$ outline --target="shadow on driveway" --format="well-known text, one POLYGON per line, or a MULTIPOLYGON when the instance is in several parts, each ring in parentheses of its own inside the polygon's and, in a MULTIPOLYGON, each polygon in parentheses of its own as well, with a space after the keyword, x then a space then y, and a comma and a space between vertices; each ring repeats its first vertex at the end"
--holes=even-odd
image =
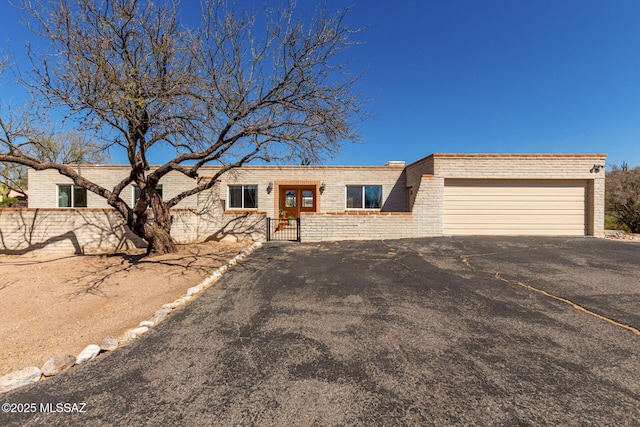
POLYGON ((86 403, 85 413, 0 414, 1 425, 247 425, 270 426, 297 425, 516 425, 638 425, 640 421, 640 336, 633 331, 640 327, 640 244, 585 238, 491 238, 467 237, 311 244, 268 244, 231 271, 194 301, 130 345, 52 379, 0 396, 3 403, 86 403))

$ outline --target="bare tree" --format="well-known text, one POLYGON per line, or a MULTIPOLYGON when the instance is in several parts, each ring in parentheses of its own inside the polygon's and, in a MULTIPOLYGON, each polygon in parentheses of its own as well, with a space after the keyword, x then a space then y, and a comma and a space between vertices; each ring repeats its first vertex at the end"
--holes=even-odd
MULTIPOLYGON (((108 153, 98 146, 72 131, 68 132, 57 132, 54 127, 50 126, 47 132, 38 132, 39 136, 36 141, 23 145, 21 151, 31 157, 46 162, 53 162, 63 164, 98 163, 102 162, 108 158, 108 153)), ((23 164, 6 162, 0 163, 0 184, 12 191, 27 199, 28 197, 27 167, 23 164)), ((20 139, 19 135, 20 129, 24 130, 33 124, 14 120, 9 114, 9 117, 0 117, 0 145, 11 140, 20 139)), ((29 115, 20 115, 22 120, 29 115)), ((29 130, 29 134, 35 134, 34 130, 29 130)))
MULTIPOLYGON (((6 190, 7 195, 10 191, 14 191, 26 197, 27 195, 26 189, 27 185, 26 166, 5 161, 0 164, 0 182, 6 190)), ((2 111, 6 114, 0 115, 0 144, 7 146, 13 138, 18 138, 24 127, 24 122, 21 120, 16 120, 14 116, 10 112, 2 111)), ((0 102, 0 107, 5 107, 0 102)))
POLYGON ((634 168, 629 170, 623 166, 622 170, 613 165, 607 173, 607 177, 605 185, 605 211, 614 218, 618 223, 626 225, 632 233, 640 233, 640 165, 634 168))
MULTIPOLYGON (((0 163, 0 200, 0 206, 8 205, 13 203, 13 201, 8 201, 7 197, 12 190, 26 197, 26 167, 20 165, 16 165, 6 162, 0 163)), ((3 133, 6 137, 11 134, 16 125, 9 113, 9 117, 0 116, 0 144, 4 143, 6 139, 2 137, 3 133)), ((0 59, 0 75, 4 74, 9 59, 5 56, 0 59)), ((4 106, 2 100, 0 100, 0 111, 4 110, 4 106)))
POLYGON ((263 15, 240 10, 222 0, 207 1, 202 7, 202 24, 197 28, 186 28, 180 23, 177 3, 166 1, 160 7, 147 0, 61 0, 57 2, 23 2, 33 30, 50 42, 49 55, 31 51, 32 71, 24 81, 38 97, 38 107, 62 112, 67 120, 75 120, 78 130, 106 148, 126 150, 130 166, 130 174, 113 188, 106 188, 88 180, 68 166, 56 161, 48 161, 23 149, 38 142, 38 136, 27 133, 2 140, 4 151, 0 150, 0 160, 25 165, 35 169, 55 169, 78 185, 105 198, 122 216, 131 230, 149 243, 148 253, 158 254, 175 251, 175 245, 170 235, 171 221, 170 209, 185 198, 211 188, 223 173, 253 160, 273 161, 278 159, 307 158, 315 160, 336 150, 343 141, 358 139, 353 122, 362 115, 363 99, 354 89, 359 77, 350 74, 339 54, 352 45, 353 32, 345 24, 346 9, 331 16, 321 7, 312 19, 296 16, 294 0, 278 11, 266 9, 263 15), (200 167, 207 164, 220 165, 213 177, 168 200, 164 200, 156 190, 157 182, 171 170, 195 178, 200 167), (169 161, 151 170, 147 157, 154 149, 172 147, 177 155, 169 161), (121 191, 133 182, 142 190, 139 200, 131 208, 121 197, 121 191), (148 207, 153 211, 153 222, 148 221, 148 207))

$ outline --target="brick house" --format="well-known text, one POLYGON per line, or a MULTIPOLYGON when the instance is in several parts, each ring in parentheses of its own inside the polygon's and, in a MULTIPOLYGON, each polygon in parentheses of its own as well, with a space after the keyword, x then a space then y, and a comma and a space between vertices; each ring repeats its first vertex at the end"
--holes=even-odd
MULTIPOLYGON (((172 210, 174 217, 172 236, 182 243, 212 239, 264 239, 267 235, 266 218, 278 218, 283 211, 287 217, 301 218, 300 236, 302 241, 399 238, 473 234, 498 235, 584 235, 601 236, 604 231, 604 154, 433 154, 409 165, 393 161, 381 166, 292 166, 250 165, 228 172, 211 190, 184 199, 172 210)), ((39 214, 41 225, 34 219, 31 225, 42 232, 31 232, 40 242, 57 233, 75 236, 74 251, 101 250, 130 244, 136 240, 102 198, 73 185, 69 179, 52 170, 41 171, 29 170, 29 207, 22 216, 39 214)), ((78 167, 84 176, 108 188, 113 186, 127 174, 128 167, 115 165, 82 165, 78 167)), ((194 186, 195 180, 173 171, 160 181, 159 188, 165 199, 194 186)), ((134 203, 138 189, 133 185, 121 193, 121 197, 134 203)), ((213 175, 215 167, 207 166, 200 169, 199 180, 213 175)), ((0 223, 6 222, 7 212, 2 212, 0 223)))

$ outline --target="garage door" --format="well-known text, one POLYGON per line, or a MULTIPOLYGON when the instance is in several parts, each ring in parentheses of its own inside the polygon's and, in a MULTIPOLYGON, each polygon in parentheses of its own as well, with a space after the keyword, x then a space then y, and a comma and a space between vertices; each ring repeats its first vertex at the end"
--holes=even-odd
POLYGON ((444 191, 444 234, 453 235, 584 235, 586 230, 587 207, 586 198, 587 182, 574 180, 468 180, 446 179, 444 191))

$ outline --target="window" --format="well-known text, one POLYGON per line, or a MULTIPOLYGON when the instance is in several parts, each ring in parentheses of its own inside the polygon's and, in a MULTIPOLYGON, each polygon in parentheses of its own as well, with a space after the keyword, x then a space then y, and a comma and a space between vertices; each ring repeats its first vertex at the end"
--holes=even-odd
POLYGON ((74 208, 87 207, 87 190, 84 188, 75 185, 67 184, 57 186, 58 190, 58 207, 63 208, 73 207, 74 208))
MULTIPOLYGON (((140 198, 141 192, 140 188, 135 184, 132 185, 133 189, 133 202, 132 206, 135 205, 140 198)), ((163 197, 162 184, 158 184, 156 187, 157 192, 161 198, 163 197)))
POLYGON ((296 190, 287 190, 285 194, 285 207, 288 208, 296 207, 296 194, 297 194, 296 190))
POLYGON ((346 195, 346 205, 347 209, 380 209, 382 200, 382 186, 376 186, 347 186, 346 195))
POLYGON ((252 209, 257 208, 257 191, 258 187, 255 185, 240 185, 236 186, 229 186, 228 208, 252 209))
POLYGON ((314 198, 313 191, 309 190, 303 190, 302 193, 302 207, 310 207, 310 208, 314 207, 314 198))

